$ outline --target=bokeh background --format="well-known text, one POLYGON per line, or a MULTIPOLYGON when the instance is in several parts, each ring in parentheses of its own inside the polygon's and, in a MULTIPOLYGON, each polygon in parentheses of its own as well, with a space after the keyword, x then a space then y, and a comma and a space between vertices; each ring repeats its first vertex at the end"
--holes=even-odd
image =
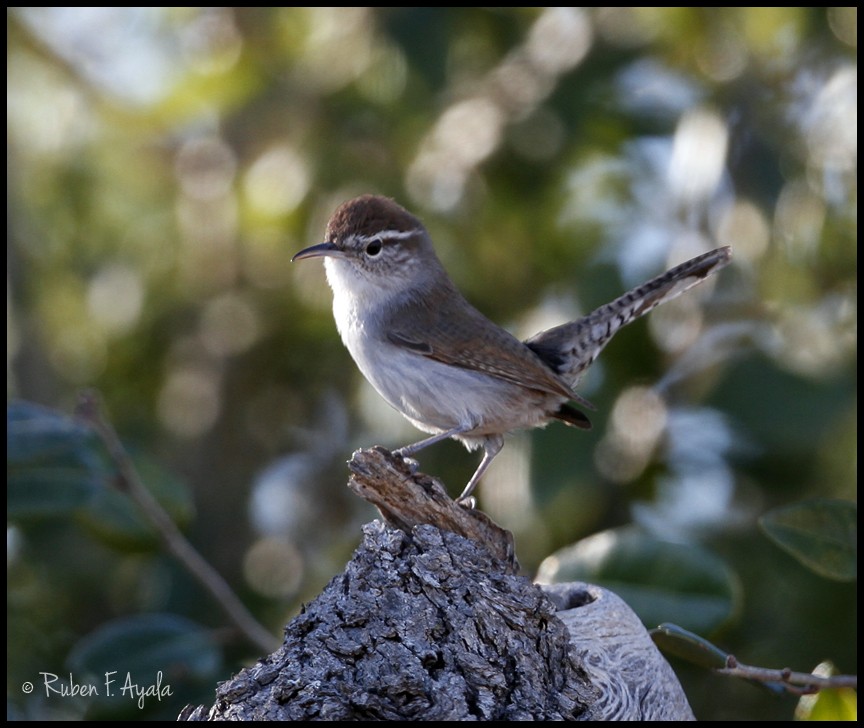
MULTIPOLYGON (((590 434, 559 426, 511 437, 478 491, 482 508, 516 534, 518 556, 528 575, 550 554, 593 534, 633 524, 661 539, 711 550, 735 577, 736 612, 710 637, 745 662, 807 671, 828 657, 845 673, 857 671, 856 585, 822 579, 782 552, 759 531, 755 520, 772 507, 816 497, 857 500, 857 8, 22 8, 7 10, 7 395, 71 413, 81 388, 97 388, 124 443, 147 461, 146 479, 181 494, 186 534, 274 635, 346 562, 373 510, 348 493, 345 461, 357 446, 406 444, 421 437, 364 383, 336 334, 321 263, 289 263, 293 252, 321 240, 328 215, 349 197, 369 191, 393 196, 423 219, 450 274, 472 303, 522 337, 585 313, 675 263, 719 245, 732 245, 735 261, 722 275, 618 334, 579 389, 599 407, 590 434)), ((148 703, 148 709, 22 694, 21 683, 44 671, 62 674, 82 640, 118 618, 171 611, 222 635, 224 615, 156 545, 79 512, 75 517, 13 519, 7 530, 7 695, 10 715, 17 718, 172 717, 185 702, 212 702, 213 686, 257 655, 231 635, 219 637, 219 659, 187 682, 174 675, 176 702, 148 703)), ((674 662, 698 717, 705 719, 790 718, 796 702, 674 662)), ((421 467, 459 492, 478 461, 454 442, 422 452, 421 467)))

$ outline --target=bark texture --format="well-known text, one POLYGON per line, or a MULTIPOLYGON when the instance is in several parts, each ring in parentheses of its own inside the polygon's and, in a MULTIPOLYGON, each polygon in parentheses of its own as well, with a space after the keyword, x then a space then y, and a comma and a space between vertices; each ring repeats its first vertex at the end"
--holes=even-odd
POLYGON ((612 593, 582 583, 541 588, 517 573, 512 536, 478 511, 455 505, 437 481, 418 473, 383 449, 355 452, 350 487, 377 504, 387 524, 377 521, 363 527, 363 540, 344 572, 332 580, 320 595, 286 626, 283 647, 218 687, 214 705, 184 709, 181 720, 483 720, 692 719, 692 714, 674 675, 631 610, 612 593))

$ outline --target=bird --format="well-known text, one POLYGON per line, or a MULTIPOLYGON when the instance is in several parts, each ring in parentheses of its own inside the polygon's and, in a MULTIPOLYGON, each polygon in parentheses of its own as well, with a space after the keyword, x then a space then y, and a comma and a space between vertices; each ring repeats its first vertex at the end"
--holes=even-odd
POLYGON ((428 437, 393 451, 408 460, 422 449, 451 437, 470 450, 483 449, 482 459, 456 502, 473 506, 472 492, 504 444, 506 433, 540 427, 557 420, 580 429, 591 429, 591 423, 584 411, 596 408, 574 390, 583 374, 619 329, 716 273, 731 261, 731 247, 720 247, 677 266, 622 295, 581 318, 540 332, 523 342, 485 316, 460 293, 436 255, 430 235, 420 219, 389 197, 369 193, 341 203, 327 223, 324 241, 296 252, 291 261, 323 257, 326 277, 333 294, 333 313, 338 333, 362 374, 385 400, 428 437))

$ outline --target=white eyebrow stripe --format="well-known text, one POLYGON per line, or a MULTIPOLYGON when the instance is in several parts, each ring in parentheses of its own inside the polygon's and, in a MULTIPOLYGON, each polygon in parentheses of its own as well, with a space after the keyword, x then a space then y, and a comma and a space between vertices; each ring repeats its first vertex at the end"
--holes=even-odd
POLYGON ((421 231, 418 227, 407 231, 395 230, 385 230, 366 235, 356 235, 354 240, 361 241, 380 239, 384 241, 393 240, 400 240, 409 238, 416 235, 421 231))

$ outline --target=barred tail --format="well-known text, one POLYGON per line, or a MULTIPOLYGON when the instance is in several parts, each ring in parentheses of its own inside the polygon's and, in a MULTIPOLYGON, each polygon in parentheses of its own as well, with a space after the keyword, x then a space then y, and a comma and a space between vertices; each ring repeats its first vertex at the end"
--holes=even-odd
POLYGON ((692 259, 631 290, 613 301, 598 308, 583 318, 543 331, 524 342, 572 387, 595 359, 614 334, 622 327, 652 310, 657 306, 676 297, 721 269, 731 260, 731 247, 722 247, 692 259))

